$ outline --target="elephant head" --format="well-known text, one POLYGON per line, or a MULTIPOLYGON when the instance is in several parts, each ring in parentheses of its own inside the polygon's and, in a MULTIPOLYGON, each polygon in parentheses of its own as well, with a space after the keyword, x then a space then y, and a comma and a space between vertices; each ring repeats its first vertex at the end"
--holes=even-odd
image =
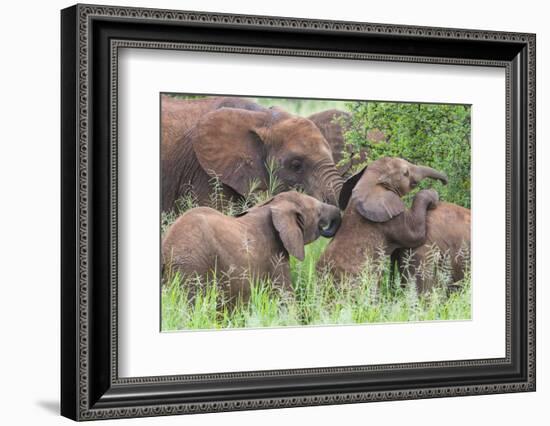
POLYGON ((340 194, 339 204, 341 208, 345 209, 350 199, 354 201, 356 210, 365 218, 374 222, 385 222, 405 211, 405 205, 401 198, 415 188, 419 182, 426 178, 439 179, 443 184, 447 184, 447 176, 443 173, 432 168, 424 166, 417 166, 401 158, 385 157, 375 161, 367 167, 346 181, 340 194))
POLYGON ((320 236, 330 238, 335 235, 341 223, 341 217, 339 208, 319 201, 312 197, 292 191, 280 194, 271 200, 270 207, 273 224, 287 252, 302 261, 305 255, 304 246, 314 241, 320 236))
POLYGON ((318 128, 307 119, 291 115, 279 109, 265 109, 251 110, 225 107, 205 114, 198 122, 192 142, 194 151, 202 169, 212 177, 217 177, 223 183, 241 195, 246 195, 254 181, 263 189, 267 188, 274 175, 278 181, 280 190, 300 189, 319 200, 336 205, 342 182, 334 163, 330 147, 318 128), (270 170, 271 164, 274 170, 270 170))
POLYGON ((322 271, 326 270, 343 276, 349 274, 353 276, 361 273, 367 259, 375 260, 384 255, 390 255, 396 248, 413 248, 424 244, 426 236, 427 211, 437 205, 439 197, 437 192, 432 189, 423 189, 416 194, 410 208, 407 209, 401 197, 412 190, 421 180, 427 177, 438 179, 446 184, 447 178, 443 173, 428 167, 416 166, 402 159, 386 157, 375 161, 366 168, 346 181, 340 195, 340 206, 344 210, 342 224, 335 238, 331 240, 318 262, 318 268, 322 271))
POLYGON ((357 164, 363 163, 367 157, 367 152, 366 148, 358 148, 350 144, 346 144, 344 136, 347 131, 351 128, 352 115, 348 112, 336 109, 330 109, 310 115, 308 119, 312 121, 319 129, 331 147, 334 161, 341 176, 348 176, 351 172, 352 168, 357 164))

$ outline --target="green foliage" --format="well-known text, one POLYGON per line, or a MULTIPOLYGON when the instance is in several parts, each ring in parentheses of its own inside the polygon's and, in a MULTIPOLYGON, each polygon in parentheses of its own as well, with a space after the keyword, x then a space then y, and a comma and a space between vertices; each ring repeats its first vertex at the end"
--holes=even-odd
MULTIPOLYGON (((291 271, 294 294, 284 294, 268 280, 250 280, 251 296, 248 304, 238 300, 231 310, 224 301, 223 283, 213 278, 202 282, 196 277, 185 280, 168 270, 164 276, 162 292, 162 331, 205 329, 245 328, 343 324, 354 324, 435 320, 462 320, 471 318, 471 294, 470 275, 467 270, 464 280, 457 284, 458 291, 448 291, 449 279, 445 273, 436 273, 437 284, 428 294, 418 294, 414 278, 409 279, 406 285, 402 286, 398 275, 390 273, 389 259, 384 258, 376 264, 366 264, 362 274, 357 278, 337 281, 329 274, 316 270, 316 263, 329 241, 322 238, 306 247, 306 258, 301 262, 291 257, 291 271), (198 288, 193 297, 189 297, 189 288, 198 288)), ((442 255, 433 255, 433 259, 440 259, 442 255)))
MULTIPOLYGON (((414 277, 410 277, 403 287, 397 273, 392 274, 388 257, 375 264, 367 264, 359 278, 337 281, 328 274, 316 269, 316 263, 329 241, 322 238, 307 246, 305 259, 301 262, 292 257, 290 265, 294 294, 284 294, 268 280, 250 280, 251 295, 248 304, 239 300, 230 308, 224 301, 223 285, 214 278, 202 281, 196 277, 185 279, 168 268, 163 275, 162 297, 162 331, 193 329, 296 326, 334 324, 353 324, 434 320, 458 320, 471 318, 471 275, 468 267, 462 282, 452 284, 458 291, 450 291, 449 258, 433 248, 421 273, 423 277, 435 277, 437 284, 428 294, 418 294, 414 277), (194 296, 190 297, 190 289, 196 289, 194 296)), ((376 102, 348 102, 269 98, 249 98, 265 107, 278 106, 293 114, 305 116, 331 108, 347 110, 352 114, 351 126, 345 136, 346 142, 357 148, 366 147, 368 151, 368 163, 385 156, 401 157, 420 165, 426 165, 445 172, 450 179, 447 187, 433 181, 424 181, 420 187, 433 187, 440 193, 440 199, 470 208, 470 107, 461 105, 419 104, 376 102), (386 141, 376 143, 368 138, 371 130, 382 131, 386 141)), ((276 194, 280 190, 274 163, 267 163, 269 179, 266 191, 259 191, 259 181, 251 181, 249 193, 240 200, 229 200, 224 197, 221 184, 215 176, 211 181, 211 206, 228 215, 236 215, 276 194)), ((192 193, 178 199, 173 211, 162 214, 162 234, 179 215, 198 205, 192 193)), ((178 95, 180 99, 201 98, 197 96, 178 95)), ((464 253, 465 264, 469 265, 469 253, 464 253)))
POLYGON ((274 106, 282 109, 292 114, 306 117, 315 113, 335 108, 338 109, 345 109, 345 102, 341 101, 318 100, 281 98, 262 98, 248 98, 251 100, 267 108, 274 106))
POLYGON ((347 105, 352 115, 350 130, 345 135, 346 143, 358 147, 367 147, 369 163, 384 156, 400 157, 418 165, 426 165, 445 172, 449 179, 448 185, 425 181, 419 188, 432 187, 438 191, 442 200, 458 204, 470 208, 470 167, 471 155, 470 136, 471 130, 470 107, 466 105, 430 104, 377 102, 354 102, 347 105), (386 141, 376 143, 369 140, 368 131, 379 130, 385 135, 386 141))

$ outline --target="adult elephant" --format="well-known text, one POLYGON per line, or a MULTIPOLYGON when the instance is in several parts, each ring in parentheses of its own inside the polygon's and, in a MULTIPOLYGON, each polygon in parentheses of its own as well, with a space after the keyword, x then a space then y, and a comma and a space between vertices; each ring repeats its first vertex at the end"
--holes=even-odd
POLYGON ((455 204, 440 202, 435 209, 429 211, 426 220, 427 235, 425 243, 413 249, 398 249, 392 254, 392 258, 397 261, 403 281, 411 278, 415 278, 417 289, 421 292, 426 292, 436 285, 439 279, 437 274, 445 274, 449 285, 456 283, 463 279, 465 271, 469 266, 471 234, 471 214, 470 210, 455 204))
POLYGON ((343 180, 336 170, 329 144, 315 125, 308 119, 292 115, 279 109, 268 109, 245 99, 237 98, 214 98, 195 101, 178 101, 183 103, 166 109, 162 119, 163 126, 170 126, 170 121, 177 122, 176 116, 186 117, 184 122, 162 130, 161 156, 162 178, 162 209, 166 211, 172 209, 176 200, 183 195, 192 192, 200 205, 211 205, 212 181, 219 181, 224 200, 248 196, 251 186, 258 190, 265 190, 277 182, 278 190, 299 189, 321 201, 336 205, 343 180))
POLYGON ((248 110, 260 110, 264 108, 246 98, 230 97, 210 97, 194 99, 180 99, 170 95, 164 94, 161 97, 161 121, 162 155, 169 153, 173 144, 177 142, 182 136, 194 126, 203 115, 211 111, 225 107, 236 108, 248 110))
POLYGON ((329 144, 331 148, 334 161, 341 176, 347 176, 351 171, 354 165, 362 163, 367 159, 367 149, 357 149, 351 146, 345 144, 344 135, 351 123, 351 114, 345 111, 334 109, 324 111, 313 114, 308 117, 319 129, 329 144))
POLYGON ((337 276, 356 276, 361 274, 367 261, 375 261, 381 256, 390 256, 397 248, 411 248, 418 247, 426 241, 426 218, 429 209, 434 208, 438 201, 438 194, 433 190, 422 190, 415 196, 411 208, 407 209, 401 197, 416 187, 419 182, 426 178, 438 179, 446 184, 448 179, 445 174, 429 167, 414 165, 400 158, 385 157, 375 161, 362 171, 347 180, 340 194, 340 208, 345 209, 340 229, 320 258, 318 269, 331 271, 337 276))

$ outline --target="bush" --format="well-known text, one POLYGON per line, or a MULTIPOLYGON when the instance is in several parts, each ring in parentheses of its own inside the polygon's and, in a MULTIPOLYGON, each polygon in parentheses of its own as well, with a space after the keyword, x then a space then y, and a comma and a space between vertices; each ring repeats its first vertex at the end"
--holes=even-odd
POLYGON ((429 166, 446 173, 449 179, 448 185, 424 181, 420 188, 432 186, 440 193, 440 199, 470 208, 470 172, 471 154, 470 135, 471 129, 470 106, 464 105, 422 104, 377 102, 353 102, 348 104, 348 108, 352 114, 350 129, 345 133, 345 142, 357 148, 368 148, 368 162, 387 156, 401 157, 415 164, 429 166), (369 131, 382 131, 386 141, 376 142, 369 140, 369 131))

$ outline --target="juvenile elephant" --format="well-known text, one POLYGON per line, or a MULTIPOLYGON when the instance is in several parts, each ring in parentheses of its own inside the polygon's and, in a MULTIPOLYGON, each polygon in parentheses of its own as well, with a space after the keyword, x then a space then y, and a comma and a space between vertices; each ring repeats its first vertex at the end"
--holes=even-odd
POLYGON ((167 212, 180 196, 192 192, 200 205, 210 205, 213 179, 219 179, 224 199, 235 199, 246 196, 254 183, 256 190, 265 190, 276 179, 279 191, 291 189, 300 189, 319 200, 336 205, 343 180, 336 170, 330 147, 318 128, 310 120, 289 114, 279 109, 268 109, 245 99, 237 98, 215 98, 190 101, 170 101, 163 106, 161 156, 162 178, 162 209, 167 212), (176 117, 184 117, 180 122, 176 117))
POLYGON ((345 111, 334 109, 328 110, 313 114, 308 117, 319 129, 329 144, 331 148, 334 161, 341 176, 347 176, 356 162, 361 163, 366 160, 367 153, 366 149, 359 150, 354 148, 350 145, 346 145, 344 139, 344 135, 350 126, 351 114, 345 111), (349 157, 346 161, 344 158, 344 152, 349 157))
POLYGON ((318 268, 327 269, 338 276, 355 276, 362 272, 366 259, 376 260, 380 255, 390 255, 395 249, 405 247, 417 247, 426 241, 426 221, 427 209, 434 208, 439 199, 435 190, 421 190, 414 198, 411 209, 407 210, 401 197, 409 192, 424 178, 438 179, 446 184, 448 179, 443 173, 428 167, 416 166, 400 158, 385 157, 375 161, 361 172, 348 179, 344 185, 340 197, 341 208, 345 209, 340 230, 334 239, 329 243, 318 264, 318 268))
POLYGON ((404 280, 409 277, 415 277, 417 288, 420 292, 426 292, 437 283, 436 268, 442 268, 445 263, 449 274, 449 284, 456 283, 464 278, 464 271, 469 258, 471 235, 471 215, 470 210, 455 204, 440 202, 435 209, 428 211, 426 223, 427 233, 426 242, 419 247, 412 249, 398 249, 392 256, 398 263, 400 272, 404 280), (435 250, 439 251, 439 258, 437 262, 433 260, 435 250))
POLYGON ((319 236, 332 237, 336 233, 341 220, 339 208, 319 201, 312 197, 293 191, 289 191, 277 195, 270 200, 251 209, 237 217, 226 216, 216 210, 206 207, 195 208, 180 216, 168 230, 162 244, 162 253, 165 266, 173 271, 178 271, 185 277, 199 276, 203 278, 216 274, 217 278, 225 283, 224 291, 230 301, 240 296, 246 302, 250 295, 250 279, 261 278, 270 278, 275 285, 287 291, 292 291, 289 266, 289 254, 300 260, 304 259, 304 246, 316 240, 319 236))

